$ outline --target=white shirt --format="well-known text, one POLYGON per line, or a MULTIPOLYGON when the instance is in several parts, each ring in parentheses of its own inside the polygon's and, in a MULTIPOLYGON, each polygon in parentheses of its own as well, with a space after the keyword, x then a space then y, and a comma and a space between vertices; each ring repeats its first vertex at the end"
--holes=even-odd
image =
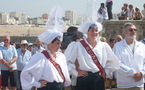
MULTIPOLYGON (((94 73, 99 71, 98 67, 96 65, 93 61, 92 59, 80 42, 72 42, 67 48, 64 53, 66 57, 69 70, 70 74, 74 75, 76 77, 78 76, 78 72, 77 72, 75 64, 74 64, 76 59, 78 60, 79 66, 80 69, 85 71, 89 71, 94 73)), ((111 74, 111 72, 112 72, 119 68, 119 62, 117 58, 112 51, 109 45, 106 43, 99 41, 95 47, 93 48, 90 46, 96 55, 100 63, 105 70, 105 71, 107 75, 111 74)), ((90 45, 86 40, 85 38, 85 42, 90 45)))
MULTIPOLYGON (((34 54, 31 58, 29 63, 28 64, 23 70, 21 74, 21 78, 22 88, 25 90, 30 90, 33 86, 38 87, 42 86, 41 85, 40 80, 45 80, 49 82, 53 82, 55 81, 59 83, 61 82, 62 84, 63 80, 58 72, 54 66, 43 54, 43 53, 38 52, 40 53, 38 53, 34 54)), ((65 81, 64 86, 69 86, 71 83, 69 75, 67 66, 65 56, 60 52, 58 52, 55 60, 60 66, 65 77, 65 81)), ((51 54, 50 56, 52 56, 51 54)))
POLYGON ((102 21, 108 19, 108 17, 107 8, 105 7, 103 8, 99 8, 98 13, 99 13, 100 17, 99 19, 102 19, 102 21), (99 12, 100 10, 101 12, 100 14, 99 12))
POLYGON ((22 49, 20 48, 18 49, 17 50, 18 56, 18 60, 16 61, 17 65, 17 69, 20 71, 22 71, 25 66, 29 63, 31 56, 31 52, 28 50, 27 49, 23 56, 22 51, 22 49))
POLYGON ((134 10, 132 8, 131 12, 129 9, 128 13, 128 17, 130 21, 133 17, 132 18, 133 12, 134 10))
POLYGON ((117 87, 119 88, 123 88, 138 87, 143 87, 144 80, 145 68, 145 45, 143 45, 143 43, 136 41, 135 42, 134 54, 131 50, 129 46, 124 39, 123 41, 116 43, 116 45, 114 47, 114 52, 120 61, 121 61, 120 68, 117 72, 117 87), (143 77, 140 81, 136 82, 133 78, 133 76, 135 72, 142 72, 143 76, 143 77))

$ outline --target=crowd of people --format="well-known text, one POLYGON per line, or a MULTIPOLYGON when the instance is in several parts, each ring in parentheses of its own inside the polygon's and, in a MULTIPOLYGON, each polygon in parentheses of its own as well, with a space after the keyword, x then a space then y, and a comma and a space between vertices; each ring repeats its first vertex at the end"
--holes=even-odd
MULTIPOLYGON (((129 4, 126 3, 125 2, 121 8, 121 12, 117 14, 118 20, 145 20, 145 4, 143 4, 143 10, 140 10, 139 7, 137 7, 133 8, 135 7, 131 4, 127 5, 129 4)), ((112 9, 113 1, 111 0, 107 0, 106 6, 105 3, 101 3, 99 8, 98 11, 99 16, 98 21, 99 22, 101 22, 105 20, 112 20, 113 18, 112 13, 112 9)))
POLYGON ((121 7, 121 12, 117 15, 119 20, 145 20, 145 10, 145 4, 143 4, 143 8, 144 8, 143 10, 140 10, 139 7, 135 7, 131 4, 128 5, 127 3, 124 3, 122 9, 121 7))
MULTIPOLYGON (((106 38, 99 35, 103 28, 102 24, 96 21, 87 21, 81 24, 79 28, 72 26, 68 28, 67 33, 63 34, 64 30, 64 26, 61 15, 62 13, 60 8, 56 7, 51 10, 51 14, 46 24, 46 31, 39 35, 36 41, 36 46, 34 47, 33 43, 28 43, 27 40, 22 40, 20 44, 20 48, 16 48, 16 46, 14 43, 10 43, 11 39, 10 36, 3 36, 3 43, 0 47, 1 81, 2 90, 8 90, 6 89, 15 90, 106 90, 106 80, 108 80, 110 88, 115 87, 119 90, 144 90, 144 86, 145 78, 144 80, 145 72, 145 37, 140 41, 136 41, 137 32, 137 28, 134 24, 129 22, 124 24, 123 29, 124 39, 121 35, 117 35, 116 38, 110 38, 109 42, 108 44, 106 38), (62 48, 61 45, 65 45, 62 48), (113 85, 113 80, 115 84, 113 85)), ((112 12, 112 4, 113 4, 112 0, 107 0, 107 10, 109 20, 113 19, 112 18, 111 14, 112 12)), ((128 13, 127 6, 129 5, 124 4, 123 10, 127 10, 124 12, 128 13)), ((103 3, 101 3, 101 8, 105 7, 103 3)), ((103 13, 101 9, 97 12, 103 13)), ((133 15, 130 14, 131 19, 133 15)), ((119 18, 124 18, 123 16, 119 18)))
MULTIPOLYGON (((145 4, 143 4, 143 10, 140 10, 139 7, 135 7, 131 4, 124 3, 122 7, 121 8, 121 12, 117 14, 118 20, 145 20, 145 4)), ((98 19, 99 22, 102 22, 104 20, 112 20, 113 18, 112 13, 112 9, 113 1, 111 0, 107 0, 106 2, 106 6, 105 3, 101 3, 100 6, 99 10, 98 8, 98 13, 100 17, 98 19)))
POLYGON ((136 32, 137 30, 135 25, 131 23, 126 23, 123 28, 123 32, 125 36, 124 39, 121 35, 117 35, 116 38, 110 38, 108 45, 104 36, 100 38, 99 33, 102 29, 102 25, 99 23, 90 21, 92 22, 86 22, 79 27, 79 29, 75 28, 77 32, 78 30, 85 35, 81 38, 77 38, 71 41, 69 45, 64 49, 62 54, 61 46, 62 38, 62 34, 55 31, 47 31, 38 36, 35 48, 32 43, 28 43, 27 40, 22 40, 20 44, 20 48, 16 49, 15 46, 10 44, 10 40, 11 40, 9 36, 4 36, 3 41, 4 45, 0 47, 0 54, 1 72, 2 84, 3 90, 7 90, 8 88, 12 90, 22 90, 22 88, 25 90, 30 90, 30 89, 34 90, 38 89, 39 90, 48 90, 49 87, 52 90, 63 90, 65 86, 71 86, 72 90, 105 90, 105 79, 108 78, 110 87, 111 88, 113 87, 112 82, 115 78, 115 87, 121 90, 136 90, 144 90, 144 75, 145 71, 144 69, 145 55, 144 50, 145 52, 145 45, 142 43, 144 39, 140 41, 140 42, 136 40, 136 32))

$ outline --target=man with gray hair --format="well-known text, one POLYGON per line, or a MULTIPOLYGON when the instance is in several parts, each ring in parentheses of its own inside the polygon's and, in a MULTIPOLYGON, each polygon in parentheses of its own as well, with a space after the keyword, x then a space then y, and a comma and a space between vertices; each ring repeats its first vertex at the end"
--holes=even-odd
POLYGON ((3 39, 4 45, 1 47, 0 48, 1 51, 3 56, 3 59, 1 59, 2 61, 1 68, 2 82, 3 90, 7 90, 8 88, 8 80, 10 80, 11 90, 16 90, 17 82, 17 73, 18 75, 17 71, 17 67, 16 63, 18 55, 17 54, 15 47, 11 45, 10 44, 11 39, 10 36, 4 36, 3 39))
POLYGON ((117 43, 118 42, 123 40, 123 37, 121 35, 117 35, 116 38, 117 43))
POLYGON ((24 67, 29 63, 31 57, 31 53, 28 49, 27 51, 28 45, 28 44, 27 40, 23 40, 22 39, 21 44, 19 49, 17 49, 18 59, 16 62, 17 63, 18 75, 19 85, 21 86, 17 87, 19 89, 17 90, 22 90, 21 84, 20 75, 24 67))
POLYGON ((137 30, 135 25, 131 23, 127 23, 124 25, 123 32, 125 36, 125 39, 117 43, 116 44, 114 47, 114 52, 120 61, 120 67, 118 71, 117 72, 117 86, 119 89, 120 90, 144 90, 144 83, 145 67, 145 45, 140 42, 139 43, 136 39, 137 30))

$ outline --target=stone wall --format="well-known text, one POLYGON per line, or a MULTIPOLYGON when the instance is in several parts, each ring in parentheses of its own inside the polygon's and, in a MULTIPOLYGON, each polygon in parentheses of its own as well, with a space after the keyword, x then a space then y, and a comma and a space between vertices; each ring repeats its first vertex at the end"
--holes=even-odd
POLYGON ((107 41, 111 38, 115 38, 118 34, 122 35, 124 38, 123 32, 122 34, 124 24, 128 22, 134 23, 136 25, 137 29, 137 40, 141 40, 141 39, 145 38, 145 21, 136 20, 135 22, 135 20, 131 21, 122 20, 116 21, 112 21, 114 20, 110 21, 104 21, 103 24, 103 31, 101 31, 101 36, 105 37, 107 40, 107 41))
MULTIPOLYGON (((100 34, 102 36, 106 38, 107 40, 107 41, 111 38, 115 38, 117 34, 118 35, 119 34, 123 36, 123 32, 122 34, 124 24, 128 22, 134 23, 136 26, 138 31, 137 32, 137 40, 140 40, 144 38, 145 36, 145 21, 135 20, 137 21, 128 21, 124 20, 124 21, 122 20, 118 21, 114 20, 116 21, 110 20, 112 21, 104 21, 103 24, 103 29, 100 34)), ((36 42, 36 38, 38 37, 34 36, 11 36, 10 34, 12 42, 19 43, 20 43, 20 41, 25 39, 29 42, 34 43, 36 42)), ((31 34, 35 34, 37 31, 37 34, 39 34, 45 31, 43 26, 43 28, 37 27, 39 28, 35 27, 35 30, 34 27, 31 28, 28 28, 33 30, 31 33, 31 34)), ((5 26, 5 28, 2 28, 3 26, 0 26, 3 30, 4 29, 9 30, 9 29, 14 31, 11 32, 15 33, 19 32, 15 30, 18 30, 12 27, 13 26, 9 27, 7 25, 7 27, 5 26)), ((3 35, 1 34, 0 37, 0 42, 2 41, 3 35)), ((28 29, 20 29, 22 31, 20 32, 25 31, 28 29)), ((2 32, 2 31, 0 28, 0 33, 3 33, 2 32)), ((7 33, 3 34, 6 35, 7 35, 7 33)))
MULTIPOLYGON (((11 42, 13 42, 17 44, 20 44, 21 40, 27 40, 29 44, 30 43, 34 43, 35 45, 37 37, 35 36, 10 36, 11 38, 11 42)), ((0 36, 0 43, 2 41, 3 37, 4 36, 0 36)))

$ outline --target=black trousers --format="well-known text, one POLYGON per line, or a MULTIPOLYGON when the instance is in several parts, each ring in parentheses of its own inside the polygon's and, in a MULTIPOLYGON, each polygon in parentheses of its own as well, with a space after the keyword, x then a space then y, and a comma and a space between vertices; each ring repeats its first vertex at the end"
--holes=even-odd
POLYGON ((18 85, 18 72, 19 71, 15 70, 11 72, 7 70, 1 70, 2 80, 2 85, 3 87, 7 87, 8 85, 8 81, 10 78, 10 85, 13 87, 17 87, 18 85))
POLYGON ((109 19, 113 19, 112 12, 112 8, 113 2, 111 1, 112 2, 107 2, 107 6, 105 7, 107 7, 108 17, 109 19))
POLYGON ((39 90, 64 90, 64 87, 62 83, 52 82, 54 83, 47 83, 46 87, 36 89, 39 90))
POLYGON ((104 79, 98 74, 100 73, 94 73, 88 72, 88 76, 84 77, 78 77, 77 80, 76 90, 105 90, 104 83, 104 79))

